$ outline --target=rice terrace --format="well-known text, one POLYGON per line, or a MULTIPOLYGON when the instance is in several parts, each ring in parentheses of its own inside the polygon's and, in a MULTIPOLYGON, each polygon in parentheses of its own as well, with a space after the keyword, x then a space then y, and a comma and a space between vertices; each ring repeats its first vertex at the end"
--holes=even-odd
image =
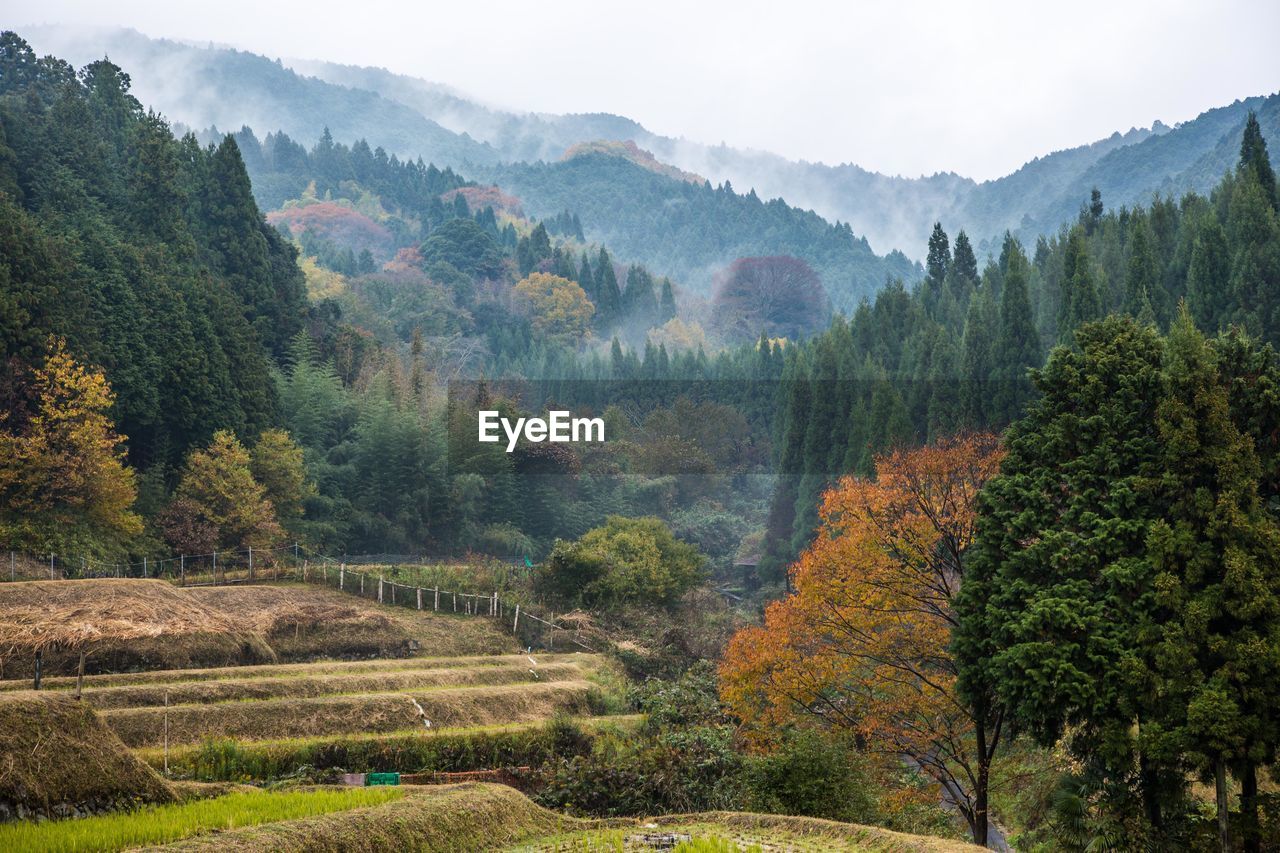
POLYGON ((547 0, 490 3, 0 0, 0 853, 146 850, 519 853, 959 853, 1280 853, 1280 4, 1276 0, 906 3, 547 0))
POLYGON ((228 585, 181 586, 164 579, 17 580, 0 585, 0 629, 5 637, 0 684, 0 821, 0 850, 200 849, 211 830, 218 849, 378 849, 393 845, 425 850, 647 850, 667 839, 713 839, 714 849, 751 849, 950 850, 967 846, 816 820, 696 814, 640 820, 571 818, 536 805, 518 791, 536 784, 531 767, 584 753, 602 731, 628 736, 643 720, 624 706, 624 677, 605 655, 584 649, 581 624, 533 631, 539 648, 521 644, 514 610, 469 593, 458 613, 447 590, 445 611, 437 610, 438 587, 427 589, 427 610, 419 610, 418 588, 399 584, 401 607, 391 604, 391 584, 368 570, 312 568, 305 584, 302 569, 274 567, 253 586, 233 571, 228 585), (362 784, 378 774, 395 779, 396 786, 362 784))

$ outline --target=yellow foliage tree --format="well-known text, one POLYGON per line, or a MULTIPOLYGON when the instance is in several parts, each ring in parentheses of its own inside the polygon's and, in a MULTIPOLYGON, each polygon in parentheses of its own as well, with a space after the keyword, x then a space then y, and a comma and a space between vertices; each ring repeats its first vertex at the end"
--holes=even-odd
POLYGON ((965 554, 973 540, 977 498, 982 485, 997 472, 1002 451, 994 435, 969 435, 916 450, 894 452, 877 459, 875 481, 846 477, 824 495, 818 536, 792 569, 795 593, 767 608, 764 625, 743 630, 730 641, 721 670, 722 699, 762 743, 787 723, 806 722, 853 732, 869 748, 900 758, 934 778, 966 818, 976 842, 986 843, 989 765, 1000 741, 1003 713, 984 697, 966 697, 957 687, 957 669, 948 649, 956 620, 952 605, 963 579, 965 554))
POLYGON ((533 272, 515 286, 515 292, 529 303, 533 327, 538 333, 562 339, 572 340, 584 338, 588 333, 595 308, 580 285, 566 278, 545 273, 533 272))
POLYGON ((180 482, 165 521, 165 536, 176 549, 185 550, 186 542, 175 532, 181 530, 205 530, 212 533, 212 542, 218 548, 268 548, 282 541, 284 535, 265 487, 253 477, 250 454, 231 431, 219 430, 206 449, 193 451, 186 461, 180 482))
POLYGON ((123 437, 116 433, 109 412, 115 399, 103 372, 79 364, 67 351, 63 339, 50 337, 45 364, 33 371, 30 379, 31 415, 21 423, 13 412, 0 412, 0 537, 11 549, 81 555, 103 559, 121 556, 129 538, 142 533, 140 517, 131 510, 137 495, 135 473, 124 464, 123 437))

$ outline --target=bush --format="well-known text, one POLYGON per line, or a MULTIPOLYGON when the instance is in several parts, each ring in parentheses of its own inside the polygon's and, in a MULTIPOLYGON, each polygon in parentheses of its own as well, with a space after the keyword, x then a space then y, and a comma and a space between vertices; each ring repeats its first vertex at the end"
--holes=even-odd
POLYGON ((557 541, 548 560, 543 579, 550 590, 564 599, 593 606, 618 607, 629 602, 671 604, 702 579, 703 555, 693 546, 676 539, 665 523, 654 517, 630 518, 610 516, 604 525, 589 531, 575 542, 557 541))
POLYGON ((822 818, 864 824, 880 823, 882 819, 876 793, 877 787, 872 770, 865 758, 847 745, 807 729, 789 730, 778 750, 770 754, 750 759, 745 775, 748 807, 753 811, 822 818))

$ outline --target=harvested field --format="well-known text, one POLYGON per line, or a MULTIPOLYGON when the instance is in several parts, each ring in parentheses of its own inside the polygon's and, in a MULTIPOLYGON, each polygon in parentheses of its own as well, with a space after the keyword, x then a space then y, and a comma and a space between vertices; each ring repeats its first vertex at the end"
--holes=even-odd
POLYGON ((206 665, 274 661, 274 654, 261 638, 229 615, 194 600, 187 592, 162 581, 110 579, 103 580, 19 582, 0 584, 0 676, 29 677, 34 668, 34 652, 41 651, 45 673, 74 672, 81 649, 89 652, 88 666, 119 669, 153 667, 162 661, 168 666, 206 665))
POLYGON ((165 803, 175 800, 175 791, 147 765, 130 752, 121 741, 90 709, 68 697, 32 697, 0 696, 0 821, 26 815, 65 816, 148 803, 165 803))
POLYGON ((187 590, 196 600, 239 619, 243 627, 264 636, 281 661, 306 660, 321 657, 386 657, 406 654, 406 642, 416 640, 423 655, 466 655, 508 653, 515 650, 515 642, 484 619, 449 614, 413 611, 402 607, 382 607, 346 593, 312 585, 295 584, 280 586, 205 587, 187 590))
POLYGON ((373 673, 302 675, 287 678, 269 677, 183 682, 162 682, 148 685, 94 686, 84 690, 83 699, 98 710, 165 705, 166 694, 170 705, 282 698, 300 699, 334 695, 397 691, 444 687, 485 686, 572 680, 584 677, 583 668, 574 663, 544 663, 533 671, 528 662, 520 664, 412 669, 390 669, 373 673))
MULTIPOLYGON (((142 685, 264 678, 285 678, 465 667, 529 665, 528 656, 522 653, 503 655, 472 655, 453 657, 424 657, 377 659, 353 661, 320 661, 308 663, 233 666, 206 668, 159 670, 91 675, 84 677, 85 688, 111 686, 142 685)), ((538 665, 565 662, 585 662, 599 657, 583 653, 541 654, 534 655, 538 665)), ((63 690, 75 687, 76 677, 47 677, 42 684, 44 690, 63 690)), ((31 685, 27 679, 0 681, 0 691, 29 690, 31 685)))
POLYGON ((64 677, 75 671, 81 649, 87 652, 87 674, 216 667, 336 658, 477 655, 516 652, 515 641, 487 619, 378 606, 334 590, 305 585, 181 588, 159 580, 103 579, 99 580, 19 582, 0 586, 0 679, 28 679, 33 673, 35 651, 42 651, 44 674, 64 677))
MULTIPOLYGON (((464 727, 419 728, 387 733, 346 734, 253 741, 214 740, 170 747, 167 760, 171 772, 178 777, 214 781, 244 779, 268 781, 290 775, 305 767, 320 771, 341 769, 348 772, 396 771, 405 773, 466 771, 486 768, 539 765, 552 758, 588 752, 597 733, 607 731, 625 735, 633 731, 644 721, 642 715, 614 715, 597 717, 563 717, 554 720, 464 727)), ((134 753, 157 769, 164 767, 165 753, 159 746, 136 749, 134 753)))
POLYGON ((495 784, 468 783, 459 785, 406 788, 406 797, 380 806, 258 826, 188 839, 157 849, 195 851, 261 851, 370 850, 463 851, 496 849, 529 838, 590 826, 591 822, 572 819, 540 807, 513 789, 495 784))
POLYGON ((960 842, 822 820, 733 813, 708 813, 633 820, 586 820, 569 818, 538 806, 513 789, 495 784, 468 783, 448 786, 406 787, 403 799, 377 806, 267 824, 186 839, 155 850, 195 851, 269 851, 401 849, 427 851, 505 850, 512 851, 650 851, 661 848, 645 842, 673 836, 719 841, 718 850, 861 851, 865 853, 958 853, 982 849, 960 842))
POLYGON ((456 726, 544 719, 556 713, 582 714, 588 712, 588 696, 594 685, 584 680, 483 687, 445 688, 407 693, 380 693, 332 696, 309 699, 279 699, 171 706, 116 709, 100 712, 104 720, 130 747, 153 746, 162 743, 166 715, 169 722, 169 743, 194 743, 208 737, 230 737, 243 739, 297 737, 354 732, 392 732, 415 726, 417 719, 411 699, 418 701, 433 725, 456 726))

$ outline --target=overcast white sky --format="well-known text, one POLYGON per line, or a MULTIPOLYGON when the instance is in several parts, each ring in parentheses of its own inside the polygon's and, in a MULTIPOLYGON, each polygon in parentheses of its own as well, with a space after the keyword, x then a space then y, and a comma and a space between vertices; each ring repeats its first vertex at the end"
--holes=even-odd
POLYGON ((153 36, 221 42, 263 54, 374 65, 448 84, 494 105, 546 112, 605 111, 629 116, 657 132, 702 142, 766 149, 797 159, 856 163, 868 169, 911 176, 949 170, 980 179, 1004 175, 1031 158, 1159 119, 1171 124, 1232 100, 1280 90, 1280 1, 1260 0, 1130 2, 1123 0, 944 2, 776 2, 549 0, 500 0, 394 3, 387 0, 220 0, 198 3, 127 0, 5 0, 0 26, 59 23, 129 26, 153 36))

